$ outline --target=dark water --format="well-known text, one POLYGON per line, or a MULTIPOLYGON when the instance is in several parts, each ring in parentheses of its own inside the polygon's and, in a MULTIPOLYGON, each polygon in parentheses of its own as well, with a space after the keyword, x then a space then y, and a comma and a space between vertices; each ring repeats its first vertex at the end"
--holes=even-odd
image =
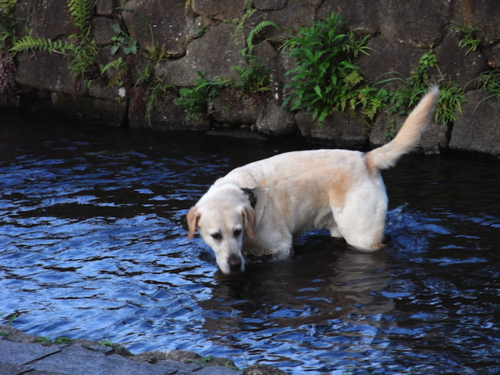
POLYGON ((500 261, 498 239, 500 231, 500 162, 472 156, 406 157, 397 167, 384 174, 390 200, 385 250, 372 254, 358 253, 321 232, 305 235, 293 258, 279 263, 263 262, 251 265, 242 277, 226 277, 217 272, 214 256, 198 237, 189 243, 186 238, 184 215, 214 180, 236 166, 281 152, 310 147, 297 141, 261 142, 209 137, 197 134, 162 134, 97 127, 86 127, 39 116, 22 117, 0 112, 0 312, 4 319, 16 311, 19 315, 12 324, 26 332, 53 338, 60 336, 106 339, 126 344, 133 353, 153 350, 190 349, 203 355, 230 356, 240 368, 253 363, 271 364, 292 373, 413 374, 494 374, 500 372, 500 261))

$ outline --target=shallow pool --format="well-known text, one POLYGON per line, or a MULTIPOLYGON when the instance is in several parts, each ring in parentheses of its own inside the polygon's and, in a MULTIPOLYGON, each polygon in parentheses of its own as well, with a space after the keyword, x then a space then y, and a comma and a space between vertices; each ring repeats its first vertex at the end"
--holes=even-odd
POLYGON ((253 363, 271 364, 291 373, 414 374, 454 373, 467 374, 495 374, 500 372, 500 161, 471 156, 408 156, 384 175, 390 201, 385 249, 373 254, 359 253, 321 231, 304 235, 291 260, 250 264, 244 276, 224 276, 217 271, 214 256, 198 236, 190 242, 186 238, 185 214, 216 178, 243 164, 290 150, 317 148, 297 140, 256 141, 188 133, 168 133, 85 126, 38 114, 21 116, 10 112, 0 112, 0 312, 4 325, 13 312, 18 314, 12 325, 26 332, 53 338, 60 336, 105 339, 124 344, 134 353, 154 350, 187 349, 206 355, 231 357, 240 368, 253 363))

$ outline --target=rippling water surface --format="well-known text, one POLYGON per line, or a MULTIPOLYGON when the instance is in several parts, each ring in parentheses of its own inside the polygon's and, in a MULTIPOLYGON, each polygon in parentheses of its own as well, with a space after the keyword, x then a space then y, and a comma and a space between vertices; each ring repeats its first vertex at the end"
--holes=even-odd
POLYGON ((185 214, 216 178, 245 163, 286 151, 315 147, 295 141, 255 141, 213 137, 192 133, 158 133, 85 126, 38 115, 22 116, 0 112, 0 312, 4 319, 17 311, 13 325, 26 332, 53 338, 60 336, 105 339, 125 344, 134 354, 151 350, 189 349, 204 355, 230 356, 240 368, 253 363, 271 364, 291 373, 414 374, 452 373, 469 374, 495 374, 500 372, 500 248, 500 162, 474 156, 407 156, 394 169, 384 172, 390 202, 385 249, 373 254, 358 253, 321 231, 305 235, 291 259, 277 263, 263 262, 250 265, 244 276, 226 277, 217 272, 214 256, 198 237, 191 241, 186 240, 185 214))

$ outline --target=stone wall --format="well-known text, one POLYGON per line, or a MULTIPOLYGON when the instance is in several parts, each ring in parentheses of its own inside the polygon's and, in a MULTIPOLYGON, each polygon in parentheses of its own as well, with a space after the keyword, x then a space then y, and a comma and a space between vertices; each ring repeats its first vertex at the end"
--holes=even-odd
MULTIPOLYGON (((363 147, 385 143, 383 135, 391 116, 381 112, 372 121, 361 115, 353 116, 333 111, 319 127, 308 112, 283 109, 284 86, 290 79, 285 73, 294 66, 294 61, 280 47, 282 39, 295 34, 299 28, 309 26, 335 12, 347 19, 346 27, 359 35, 372 35, 368 40, 370 55, 361 55, 357 61, 363 70, 367 80, 376 81, 383 73, 396 72, 409 76, 423 54, 432 48, 437 57, 441 73, 465 88, 467 100, 454 123, 432 125, 424 136, 423 147, 426 152, 435 153, 448 149, 482 153, 500 156, 500 106, 497 100, 470 83, 483 73, 500 67, 500 3, 496 0, 252 0, 97 0, 91 15, 92 28, 90 36, 99 50, 96 71, 74 78, 68 68, 69 60, 59 53, 33 52, 18 56, 16 81, 21 92, 21 103, 49 103, 66 115, 83 122, 135 127, 152 127, 160 130, 183 129, 206 131, 215 128, 247 128, 271 136, 300 135, 309 140, 328 143, 342 147, 363 147), (251 30, 263 20, 272 21, 281 28, 267 26, 255 42, 254 55, 271 70, 270 93, 252 94, 224 87, 204 115, 197 119, 187 119, 185 111, 174 103, 180 88, 194 86, 198 76, 197 71, 203 71, 207 80, 237 80, 235 66, 245 67, 250 62, 242 57, 241 51, 251 30), (481 46, 469 52, 458 45, 464 36, 452 26, 468 24, 481 28, 481 46), (110 69, 103 73, 98 70, 121 57, 127 68, 119 73, 110 69), (125 47, 133 42, 138 48, 136 53, 125 53, 125 47), (151 72, 147 80, 142 76, 147 64, 151 72), (161 84, 171 89, 152 91, 161 84), (115 24, 119 24, 124 34, 117 34, 115 24), (159 96, 155 102, 147 100, 153 95, 159 96), (113 55, 113 45, 120 47, 113 55)), ((17 19, 16 33, 18 37, 27 35, 71 42, 76 30, 66 10, 67 0, 18 0, 15 12, 17 19)), ((403 118, 396 117, 395 129, 402 123, 403 118)))

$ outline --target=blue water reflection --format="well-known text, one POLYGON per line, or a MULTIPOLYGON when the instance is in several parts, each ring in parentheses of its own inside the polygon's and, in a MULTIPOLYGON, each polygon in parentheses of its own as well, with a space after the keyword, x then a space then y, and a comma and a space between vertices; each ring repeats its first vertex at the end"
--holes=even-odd
POLYGON ((43 117, 31 118, 5 114, 0 133, 0 312, 6 316, 18 312, 13 325, 27 332, 54 338, 60 336, 107 339, 127 345, 132 352, 177 349, 194 350, 203 355, 231 356, 239 367, 256 362, 275 365, 292 373, 316 373, 427 374, 432 373, 493 374, 500 371, 500 267, 498 245, 500 222, 500 162, 471 156, 407 157, 395 168, 384 174, 390 199, 385 250, 372 254, 359 253, 321 231, 304 235, 292 258, 278 263, 262 261, 251 264, 244 276, 229 277, 218 273, 213 255, 199 238, 187 241, 184 219, 187 210, 217 177, 244 163, 286 151, 311 147, 298 141, 259 142, 191 134, 145 132, 80 126, 43 117))

